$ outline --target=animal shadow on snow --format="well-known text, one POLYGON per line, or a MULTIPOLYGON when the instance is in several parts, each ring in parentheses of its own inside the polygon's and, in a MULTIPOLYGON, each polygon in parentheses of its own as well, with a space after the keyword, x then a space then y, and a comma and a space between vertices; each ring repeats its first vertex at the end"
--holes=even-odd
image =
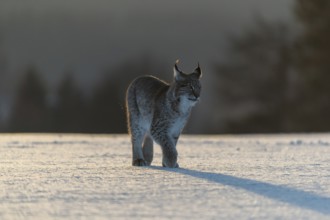
POLYGON ((150 168, 163 171, 178 173, 183 175, 190 176, 196 178, 205 180, 219 184, 229 186, 236 188, 245 190, 268 198, 289 204, 298 207, 307 209, 318 212, 322 214, 330 215, 330 197, 326 197, 309 192, 285 186, 277 185, 273 184, 250 179, 243 178, 217 173, 206 172, 200 171, 181 168, 175 169, 166 168, 151 166, 150 168))

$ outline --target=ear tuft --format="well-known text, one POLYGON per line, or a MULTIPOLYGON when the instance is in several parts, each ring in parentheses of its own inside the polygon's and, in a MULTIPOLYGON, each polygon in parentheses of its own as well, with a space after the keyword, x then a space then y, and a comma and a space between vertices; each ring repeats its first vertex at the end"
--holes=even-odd
POLYGON ((180 69, 179 71, 177 64, 178 66, 179 60, 180 59, 177 59, 174 66, 175 71, 180 72, 180 69))
POLYGON ((183 75, 182 71, 180 71, 177 65, 179 63, 179 59, 177 59, 174 66, 174 77, 176 81, 178 81, 182 80, 183 76, 181 75, 183 75))
POLYGON ((202 72, 198 61, 198 66, 197 67, 194 71, 193 73, 199 80, 202 76, 202 72))

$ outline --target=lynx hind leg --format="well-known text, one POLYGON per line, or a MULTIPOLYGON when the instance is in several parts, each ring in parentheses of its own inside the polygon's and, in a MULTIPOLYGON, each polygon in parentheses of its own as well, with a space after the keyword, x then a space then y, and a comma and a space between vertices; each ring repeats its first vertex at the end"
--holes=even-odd
POLYGON ((126 102, 127 106, 127 114, 128 130, 131 137, 132 149, 132 165, 135 166, 146 166, 147 164, 145 160, 144 159, 142 149, 142 144, 145 133, 144 129, 141 128, 139 122, 140 115, 139 114, 138 107, 136 103, 134 93, 132 89, 133 88, 129 88, 127 92, 126 102))
POLYGON ((143 146, 143 155, 145 160, 147 164, 147 165, 151 165, 153 158, 153 142, 152 138, 148 135, 146 135, 144 139, 143 146))
POLYGON ((140 127, 138 122, 139 121, 133 120, 138 118, 138 116, 133 114, 132 113, 128 113, 129 119, 128 128, 129 126, 129 132, 131 136, 132 150, 132 165, 135 166, 146 166, 147 164, 144 158, 142 148, 142 144, 145 134, 144 130, 140 127))
POLYGON ((132 148, 132 165, 135 166, 146 166, 147 164, 147 163, 144 158, 142 148, 142 144, 144 135, 142 131, 139 129, 133 129, 131 130, 132 148))

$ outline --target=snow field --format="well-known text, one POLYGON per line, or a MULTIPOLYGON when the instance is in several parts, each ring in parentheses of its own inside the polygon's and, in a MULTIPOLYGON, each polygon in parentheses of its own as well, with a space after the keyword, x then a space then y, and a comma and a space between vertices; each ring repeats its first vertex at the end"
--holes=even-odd
POLYGON ((330 134, 289 135, 193 136, 181 136, 178 146, 180 169, 161 168, 161 152, 159 146, 155 146, 154 163, 149 167, 131 167, 131 148, 128 135, 67 135, 45 134, 1 134, 0 139, 0 219, 164 219, 330 219, 330 134))

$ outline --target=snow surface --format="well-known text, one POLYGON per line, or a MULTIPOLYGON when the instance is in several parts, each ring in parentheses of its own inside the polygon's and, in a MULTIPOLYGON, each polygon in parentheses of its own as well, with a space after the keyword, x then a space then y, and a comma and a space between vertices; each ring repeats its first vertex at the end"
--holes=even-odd
POLYGON ((204 136, 182 136, 178 144, 180 169, 161 168, 161 150, 156 144, 154 161, 152 167, 131 167, 131 149, 128 135, 67 135, 37 134, 1 134, 0 139, 0 219, 173 219, 330 219, 330 134, 290 135, 204 136))

